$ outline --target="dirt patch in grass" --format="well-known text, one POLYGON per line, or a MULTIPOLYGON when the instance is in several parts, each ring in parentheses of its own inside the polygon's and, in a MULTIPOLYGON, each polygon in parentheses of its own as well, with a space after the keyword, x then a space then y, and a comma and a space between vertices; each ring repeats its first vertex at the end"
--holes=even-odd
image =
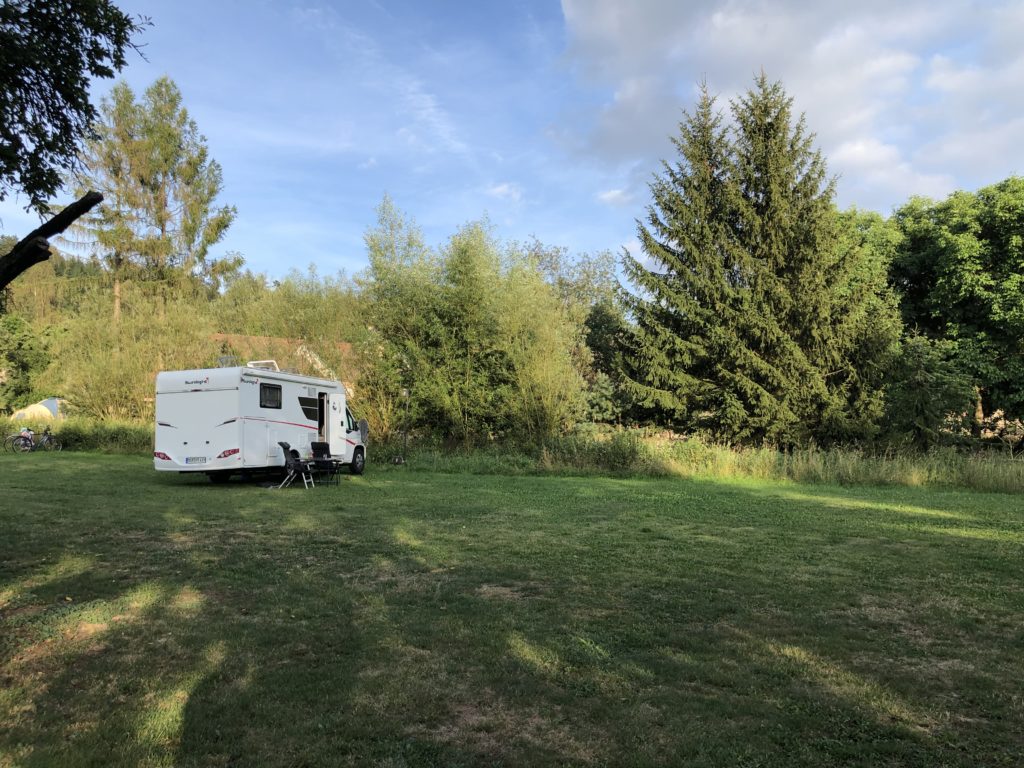
POLYGON ((0 622, 7 621, 25 621, 42 613, 46 610, 46 606, 34 604, 24 605, 7 609, 0 610, 0 622))
POLYGON ((196 542, 195 536, 178 531, 173 531, 168 534, 167 538, 171 546, 176 549, 187 549, 192 548, 196 542))
POLYGON ((102 622, 81 622, 75 627, 65 631, 64 635, 67 639, 75 641, 80 641, 88 639, 104 632, 109 628, 109 624, 102 622))
POLYGON ((860 605, 848 609, 846 613, 869 621, 874 624, 888 625, 896 632, 916 641, 917 644, 927 645, 930 641, 922 630, 921 623, 914 618, 914 609, 910 605, 883 601, 873 595, 863 595, 860 600, 860 605))
POLYGON ((592 763, 602 748, 602 738, 597 733, 588 733, 586 740, 582 739, 580 725, 565 721, 561 708, 547 708, 544 712, 532 707, 517 707, 501 699, 493 690, 484 689, 470 694, 466 692, 466 698, 452 705, 445 721, 437 727, 411 729, 410 735, 426 736, 441 743, 458 747, 487 757, 488 761, 504 760, 523 751, 549 755, 556 763, 567 760, 592 763))
POLYGON ((514 602, 540 596, 542 592, 541 585, 527 582, 508 584, 482 584, 476 588, 476 594, 489 600, 508 600, 514 602))

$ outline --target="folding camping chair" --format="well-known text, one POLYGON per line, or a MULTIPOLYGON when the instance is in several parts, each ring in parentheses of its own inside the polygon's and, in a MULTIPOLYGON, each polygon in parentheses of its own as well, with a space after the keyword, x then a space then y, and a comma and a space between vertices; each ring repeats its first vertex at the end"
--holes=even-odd
POLYGON ((338 477, 339 463, 337 459, 332 458, 330 451, 329 444, 325 442, 311 442, 310 446, 312 454, 311 466, 322 482, 338 484, 338 477))
POLYGON ((286 475, 278 488, 284 488, 290 486, 297 477, 301 477, 305 488, 315 487, 310 462, 301 459, 298 451, 291 448, 288 442, 278 442, 284 452, 286 475))

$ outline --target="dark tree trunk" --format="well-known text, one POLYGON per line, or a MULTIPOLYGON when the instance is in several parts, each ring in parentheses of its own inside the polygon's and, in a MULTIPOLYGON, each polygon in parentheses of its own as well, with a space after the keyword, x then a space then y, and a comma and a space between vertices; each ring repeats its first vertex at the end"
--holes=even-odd
POLYGON ((104 199, 99 192, 90 191, 80 199, 69 205, 17 243, 9 253, 0 257, 0 291, 17 277, 31 267, 48 259, 51 254, 48 238, 63 232, 76 220, 82 216, 104 199))
POLYGON ((984 408, 981 389, 975 386, 976 396, 975 412, 972 427, 972 433, 974 437, 980 437, 985 418, 984 408))

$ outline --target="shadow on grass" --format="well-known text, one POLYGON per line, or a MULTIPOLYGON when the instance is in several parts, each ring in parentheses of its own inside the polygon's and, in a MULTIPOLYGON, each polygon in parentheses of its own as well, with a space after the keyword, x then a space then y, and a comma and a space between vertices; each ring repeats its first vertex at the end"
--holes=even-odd
MULTIPOLYGON (((0 571, 5 596, 3 650, 5 751, 16 765, 265 765, 631 765, 976 765, 979 753, 1011 764, 1021 756, 1020 714, 1009 695, 1021 668, 1009 621, 1019 606, 1009 552, 945 529, 1000 530, 1002 515, 950 507, 938 495, 889 507, 875 496, 783 485, 766 488, 697 482, 391 475, 372 488, 360 483, 307 493, 156 478, 130 465, 106 467, 130 508, 112 510, 109 486, 51 488, 31 519, 3 518, 14 533, 0 571), (69 516, 57 508, 62 494, 76 495, 82 512, 69 516)), ((77 478, 70 468, 58 486, 77 478)))

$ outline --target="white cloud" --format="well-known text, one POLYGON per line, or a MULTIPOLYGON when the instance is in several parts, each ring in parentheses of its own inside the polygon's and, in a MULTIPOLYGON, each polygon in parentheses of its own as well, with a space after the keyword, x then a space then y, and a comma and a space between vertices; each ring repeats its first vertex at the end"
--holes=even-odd
POLYGON ((632 238, 632 239, 621 244, 620 248, 626 251, 635 258, 639 258, 642 253, 642 246, 638 238, 632 238))
POLYGON ((1018 54, 1011 58, 992 63, 984 64, 977 62, 958 62, 946 55, 936 54, 929 62, 925 85, 948 106, 962 108, 955 111, 950 108, 945 119, 973 122, 990 118, 999 119, 1020 115, 1024 110, 1024 54, 1018 54))
MULTIPOLYGON (((333 56, 321 85, 330 92, 335 92, 336 102, 328 104, 327 114, 337 113, 340 104, 352 105, 354 90, 364 97, 372 91, 374 107, 382 107, 390 112, 390 120, 401 124, 387 135, 398 135, 407 147, 419 153, 429 154, 448 153, 466 157, 471 151, 441 99, 408 64, 406 59, 346 20, 341 12, 329 6, 297 8, 293 12, 297 21, 319 35, 318 43, 333 56)), ((382 154, 388 150, 388 142, 383 142, 374 149, 382 154)), ((377 109, 367 109, 367 113, 375 113, 377 109)))
POLYGON ((1011 119, 994 121, 981 119, 962 126, 957 131, 940 135, 923 146, 918 154, 928 159, 929 164, 950 169, 958 173, 960 177, 976 176, 984 183, 993 183, 1010 175, 1024 173, 1024 156, 1021 145, 1024 134, 1024 115, 1011 119))
POLYGON ((621 176, 617 186, 634 195, 640 194, 639 179, 674 153, 666 137, 676 133, 681 108, 691 107, 696 84, 706 80, 711 92, 721 94, 720 107, 749 87, 759 71, 783 82, 798 112, 803 112, 834 172, 840 175, 839 202, 886 210, 910 193, 940 194, 954 187, 972 187, 1022 170, 1024 142, 1012 140, 1024 113, 1024 60, 1017 37, 1024 20, 1024 1, 1008 0, 980 3, 952 0, 939 4, 918 0, 895 4, 887 0, 823 0, 812 5, 800 0, 745 0, 678 2, 674 0, 562 0, 569 38, 568 58, 578 76, 607 95, 588 117, 577 151, 603 163, 621 176))
POLYGON ((516 184, 509 182, 504 182, 490 185, 485 191, 488 196, 501 200, 511 201, 517 204, 522 198, 522 189, 516 184))
POLYGON ((402 107, 407 115, 412 118, 414 127, 409 128, 415 132, 417 128, 427 137, 423 142, 430 151, 442 150, 456 154, 466 154, 469 148, 459 137, 453 121, 445 110, 440 105, 436 96, 425 90, 423 86, 417 79, 406 76, 398 76, 396 80, 396 86, 400 94, 402 107))
POLYGON ((619 207, 627 205, 633 202, 633 195, 623 189, 610 189, 597 194, 597 199, 601 202, 612 206, 619 207))
POLYGON ((891 144, 886 144, 872 138, 844 142, 832 152, 830 157, 833 166, 842 168, 849 183, 855 191, 863 191, 866 195, 873 189, 881 188, 892 191, 900 202, 914 195, 921 195, 934 198, 943 197, 954 189, 955 181, 951 175, 928 173, 916 170, 912 163, 902 157, 899 149, 891 144))

